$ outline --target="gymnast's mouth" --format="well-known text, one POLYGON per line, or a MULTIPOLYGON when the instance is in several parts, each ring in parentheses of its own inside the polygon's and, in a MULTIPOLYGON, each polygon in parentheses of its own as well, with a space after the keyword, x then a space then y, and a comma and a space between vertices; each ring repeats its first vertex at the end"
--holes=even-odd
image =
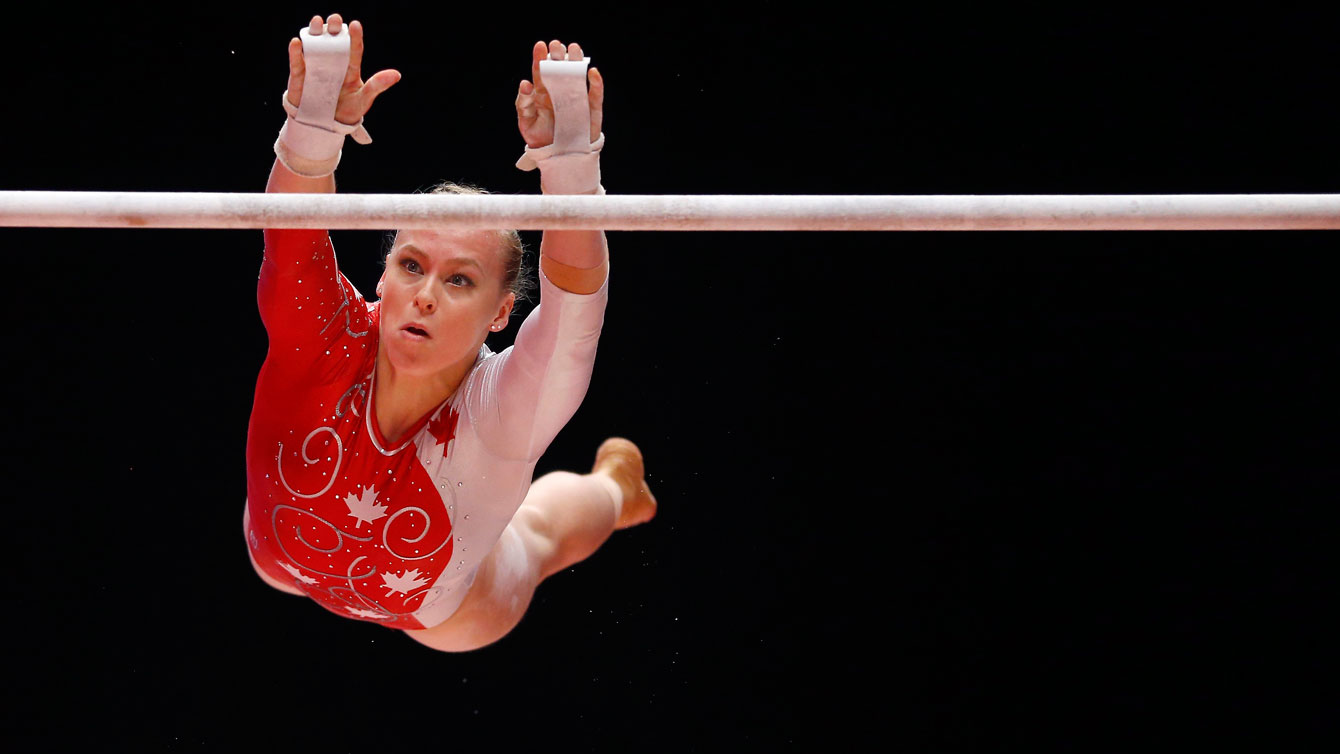
POLYGON ((429 338, 431 337, 425 329, 415 324, 411 324, 405 326, 402 330, 412 335, 422 338, 429 338))

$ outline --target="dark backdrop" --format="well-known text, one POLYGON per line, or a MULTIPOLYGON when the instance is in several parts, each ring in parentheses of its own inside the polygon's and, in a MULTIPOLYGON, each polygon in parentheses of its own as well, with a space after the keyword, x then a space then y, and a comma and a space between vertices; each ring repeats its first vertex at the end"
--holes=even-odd
MULTIPOLYGON (((595 557, 543 584, 525 621, 499 644, 468 655, 438 654, 371 624, 343 620, 261 584, 248 565, 240 532, 247 416, 266 341, 254 304, 260 231, 5 229, 8 431, 3 433, 6 626, 4 740, 22 749, 70 742, 132 750, 297 746, 330 751, 441 750, 477 745, 619 750, 882 748, 939 750, 1314 741, 1334 727, 1333 677, 1322 669, 1324 605, 1332 603, 1335 235, 1322 232, 1080 233, 610 233, 614 285, 593 386, 539 468, 586 470, 601 439, 619 433, 640 442, 661 508, 655 523, 615 535, 595 557)), ((726 12, 721 4, 543 11, 515 5, 193 6, 170 15, 110 6, 87 15, 52 3, 11 16, 1 46, 0 189, 261 191, 272 159, 288 40, 311 13, 339 10, 367 27, 366 70, 396 66, 405 76, 370 112, 371 147, 348 145, 338 178, 344 192, 405 192, 448 178, 506 193, 538 192, 537 177, 511 168, 521 148, 511 104, 535 39, 580 40, 608 80, 604 182, 612 193, 1226 193, 1340 191, 1335 17, 1271 12, 1179 16, 1137 7, 1097 14, 863 11, 832 3, 726 12)), ((335 232, 343 269, 366 292, 379 274, 379 234, 335 232)))

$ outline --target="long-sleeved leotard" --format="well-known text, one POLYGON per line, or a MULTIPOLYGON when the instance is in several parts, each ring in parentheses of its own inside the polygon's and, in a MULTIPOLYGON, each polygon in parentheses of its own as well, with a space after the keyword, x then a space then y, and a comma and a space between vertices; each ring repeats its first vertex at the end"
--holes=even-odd
POLYGON ((390 446, 380 434, 372 404, 378 337, 379 303, 368 303, 339 271, 327 232, 267 229, 257 300, 271 344, 258 380, 249 429, 247 455, 248 491, 246 538, 256 567, 274 580, 294 587, 337 614, 403 629, 429 628, 448 618, 461 602, 477 567, 507 526, 528 490, 537 459, 579 406, 589 384, 606 302, 608 282, 596 294, 578 295, 557 288, 541 272, 541 304, 524 321, 512 347, 494 355, 486 346, 456 392, 416 424, 396 446, 390 446))

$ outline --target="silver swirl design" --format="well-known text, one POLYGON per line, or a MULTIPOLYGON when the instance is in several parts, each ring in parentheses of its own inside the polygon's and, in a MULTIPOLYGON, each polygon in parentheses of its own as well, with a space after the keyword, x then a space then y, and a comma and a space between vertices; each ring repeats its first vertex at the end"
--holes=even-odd
POLYGON ((389 531, 393 522, 402 515, 412 512, 417 512, 425 518, 424 530, 419 536, 412 539, 401 537, 400 541, 411 545, 422 541, 428 534, 431 528, 432 522, 431 518, 423 508, 410 506, 402 509, 391 515, 383 527, 383 547, 391 554, 400 559, 410 561, 424 560, 433 556, 443 549, 448 543, 452 542, 453 535, 449 534, 443 542, 433 551, 423 555, 413 556, 400 554, 393 549, 389 542, 389 531))
MULTIPOLYGON (((361 556, 350 563, 348 568, 346 578, 349 584, 348 588, 363 605, 373 611, 383 615, 383 617, 389 617, 394 615, 380 605, 376 603, 359 591, 354 583, 355 578, 361 579, 367 576, 353 576, 353 571, 359 562, 367 558, 367 556, 361 556)), ((335 589, 342 589, 345 587, 332 587, 332 594, 335 589)), ((372 573, 376 573, 376 569, 374 565, 372 573)))
POLYGON ((323 588, 321 591, 353 608, 363 609, 379 614, 375 616, 360 615, 351 617, 369 618, 379 620, 390 620, 396 618, 394 614, 377 605, 369 603, 365 596, 352 587, 340 586, 335 586, 328 588, 323 588), (348 592, 359 599, 358 603, 343 596, 338 592, 348 592))
POLYGON ((367 387, 365 382, 361 381, 354 385, 340 397, 336 404, 335 411, 336 418, 342 418, 347 411, 352 411, 355 416, 361 416, 357 405, 352 397, 353 393, 358 392, 363 403, 366 403, 367 395, 367 387), (349 401, 347 407, 342 408, 345 404, 346 399, 349 401))
POLYGON ((279 453, 277 465, 279 479, 286 490, 294 496, 309 499, 317 498, 328 492, 335 482, 342 459, 343 451, 342 442, 338 434, 333 428, 323 426, 315 429, 306 437, 301 446, 301 456, 304 462, 310 464, 318 463, 319 459, 310 457, 308 453, 308 446, 311 441, 318 433, 327 432, 335 438, 337 454, 334 468, 329 476, 329 481, 319 492, 312 494, 306 494, 298 492, 291 487, 285 479, 282 467, 284 457, 283 453, 284 447, 283 441, 279 442, 279 453))
MULTIPOLYGON (((411 614, 415 611, 397 613, 386 608, 374 601, 365 594, 355 591, 360 600, 371 609, 384 614, 395 617, 400 617, 411 614)), ((410 599, 427 594, 433 587, 425 586, 422 591, 409 594, 402 598, 402 603, 407 603, 410 599)), ((367 556, 363 556, 355 560, 349 567, 350 574, 357 564, 367 556)), ((356 589, 353 583, 353 578, 361 578, 351 576, 348 580, 350 589, 356 589)))
POLYGON ((343 299, 342 303, 331 315, 330 319, 322 329, 319 334, 324 334, 327 329, 335 322, 337 316, 343 311, 345 320, 345 328, 347 333, 352 337, 358 338, 366 336, 370 330, 365 330, 359 333, 353 332, 351 328, 352 324, 351 317, 351 312, 347 311, 352 303, 344 286, 344 281, 337 279, 336 284, 340 291, 343 299))
MULTIPOLYGON (((319 590, 342 602, 350 607, 367 609, 380 615, 374 619, 369 616, 356 616, 378 620, 392 620, 412 615, 423 607, 404 612, 394 612, 367 600, 366 596, 346 586, 336 586, 328 589, 319 590), (338 592, 348 592, 359 598, 359 602, 355 602, 337 593, 338 592)), ((406 600, 425 594, 430 590, 426 589, 423 591, 410 596, 406 600)))
MULTIPOLYGON (((337 543, 335 547, 327 549, 320 548, 308 542, 303 536, 301 528, 295 525, 294 530, 300 542, 312 550, 325 554, 335 553, 343 549, 345 537, 362 542, 370 542, 373 536, 361 537, 346 533, 331 523, 311 512, 289 505, 277 504, 272 512, 272 529, 278 534, 277 516, 281 510, 290 510, 315 519, 331 529, 337 537, 337 543)), ((353 564, 345 574, 323 572, 303 564, 288 551, 281 536, 276 536, 275 540, 284 554, 296 567, 319 575, 337 578, 357 579, 368 578, 377 572, 375 565, 367 573, 356 576, 351 575, 353 564)), ((354 565, 367 557, 361 556, 354 561, 354 565)))
MULTIPOLYGON (((365 578, 365 576, 352 576, 352 570, 368 556, 361 556, 349 565, 348 586, 336 586, 318 589, 322 592, 352 608, 363 609, 377 614, 377 617, 363 615, 358 617, 370 618, 378 620, 392 620, 412 614, 422 607, 403 612, 397 612, 390 610, 373 600, 358 590, 353 581, 357 579, 365 578), (346 592, 357 601, 352 600, 342 594, 346 592)), ((424 596, 438 588, 426 586, 422 591, 405 596, 402 601, 407 602, 415 597, 424 596)))

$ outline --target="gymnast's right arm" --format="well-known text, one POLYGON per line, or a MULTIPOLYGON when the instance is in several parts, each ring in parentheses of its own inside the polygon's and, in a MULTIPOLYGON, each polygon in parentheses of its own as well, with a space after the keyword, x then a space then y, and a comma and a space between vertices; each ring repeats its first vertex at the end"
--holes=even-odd
MULTIPOLYGON (((346 133, 363 143, 370 141, 361 127, 362 119, 377 96, 401 79, 397 70, 383 70, 363 82, 360 71, 364 45, 362 25, 357 21, 345 25, 338 14, 332 14, 326 24, 316 15, 302 32, 314 60, 305 60, 304 41, 295 37, 288 44, 289 74, 284 104, 289 116, 274 147, 276 156, 265 191, 270 192, 305 193, 335 193, 334 170, 340 159, 346 133), (347 62, 345 66, 340 43, 347 44, 347 62), (304 92, 310 99, 304 108, 304 92)), ((337 328, 325 327, 357 293, 338 271, 328 234, 325 230, 265 229, 265 254, 258 286, 258 306, 270 340, 272 355, 276 344, 309 345, 312 338, 337 332, 337 328)))
MULTIPOLYGON (((379 72, 365 82, 361 79, 361 62, 364 46, 362 24, 356 20, 345 26, 339 14, 332 14, 323 28, 321 16, 313 16, 308 29, 312 36, 349 34, 349 56, 334 115, 335 122, 351 126, 359 124, 377 96, 400 80, 399 72, 388 69, 379 72)), ((340 158, 340 138, 331 149, 323 145, 299 146, 293 143, 293 134, 285 134, 276 145, 277 156, 266 188, 266 192, 311 193, 335 193, 333 171, 340 158)), ((295 110, 301 106, 306 73, 302 42, 295 36, 288 44, 289 75, 286 93, 288 109, 295 110)))

